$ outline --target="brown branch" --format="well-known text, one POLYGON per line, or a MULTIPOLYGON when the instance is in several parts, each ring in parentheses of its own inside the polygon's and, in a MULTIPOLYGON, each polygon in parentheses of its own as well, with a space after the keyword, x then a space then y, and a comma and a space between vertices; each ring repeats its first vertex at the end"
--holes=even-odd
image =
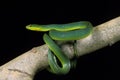
MULTIPOLYGON (((0 80, 32 80, 35 74, 38 70, 42 70, 48 67, 48 63, 47 54, 48 49, 47 45, 43 45, 41 46, 35 47, 27 52, 26 52, 14 59, 5 64, 0 67, 0 80)), ((89 36, 83 39, 79 40, 77 40, 77 46, 76 44, 77 51, 77 55, 80 56, 90 53, 94 51, 102 48, 106 46, 111 45, 120 40, 120 17, 118 17, 114 19, 102 24, 95 27, 92 34, 89 36)), ((64 44, 62 47, 62 49, 69 58, 70 58, 74 57, 74 53, 73 46, 69 44, 64 44)))

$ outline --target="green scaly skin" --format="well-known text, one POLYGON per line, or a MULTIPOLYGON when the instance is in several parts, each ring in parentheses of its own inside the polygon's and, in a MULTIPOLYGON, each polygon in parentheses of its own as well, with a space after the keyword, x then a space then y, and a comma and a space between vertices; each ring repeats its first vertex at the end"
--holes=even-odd
POLYGON ((78 40, 86 37, 91 34, 91 33, 93 29, 93 27, 91 23, 87 21, 79 21, 81 22, 76 22, 65 24, 53 24, 45 25, 31 24, 25 27, 29 30, 36 31, 49 31, 49 36, 46 34, 44 34, 43 38, 44 42, 48 45, 49 48, 48 53, 48 60, 50 67, 47 69, 51 72, 57 74, 66 74, 70 71, 71 65, 69 58, 64 54, 63 53, 61 49, 59 47, 53 40, 67 41, 74 40, 78 40), (62 67, 59 66, 57 62, 56 57, 58 58, 58 59, 61 63, 62 67))

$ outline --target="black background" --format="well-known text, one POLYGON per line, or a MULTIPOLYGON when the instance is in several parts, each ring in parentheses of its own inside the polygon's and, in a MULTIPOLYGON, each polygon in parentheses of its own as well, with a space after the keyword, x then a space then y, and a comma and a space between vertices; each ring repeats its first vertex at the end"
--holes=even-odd
MULTIPOLYGON (((45 33, 39 33, 26 30, 25 27, 26 25, 34 23, 37 24, 61 23, 64 23, 73 22, 86 20, 89 21, 95 26, 105 22, 116 17, 120 16, 120 6, 119 1, 112 0, 106 1, 107 0, 101 1, 103 0, 97 1, 99 0, 93 1, 85 1, 87 0, 81 1, 75 1, 70 1, 43 1, 45 2, 41 1, 40 2, 36 1, 25 1, 27 2, 21 1, 16 1, 10 2, 12 1, 1 2, 0 11, 0 65, 4 64, 10 60, 22 54, 22 53, 27 51, 33 47, 42 45, 44 43, 42 39, 42 35, 45 33)), ((39 79, 46 80, 96 80, 105 80, 118 78, 119 74, 119 65, 119 50, 120 42, 117 42, 117 43, 111 46, 106 47, 96 51, 90 54, 82 56, 79 58, 78 63, 76 69, 72 69, 69 74, 63 76, 59 76, 52 74, 45 70, 42 71, 35 75, 35 76, 34 80, 41 80, 39 79)))

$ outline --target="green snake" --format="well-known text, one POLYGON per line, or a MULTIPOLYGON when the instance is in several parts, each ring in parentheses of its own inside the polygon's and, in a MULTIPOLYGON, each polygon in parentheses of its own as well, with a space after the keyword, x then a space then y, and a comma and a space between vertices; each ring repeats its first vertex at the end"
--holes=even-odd
POLYGON ((45 25, 31 24, 26 26, 26 27, 28 30, 37 31, 49 31, 49 35, 45 34, 43 35, 43 39, 45 43, 46 43, 49 48, 48 53, 48 60, 50 67, 49 66, 49 71, 53 72, 51 73, 60 74, 66 74, 70 71, 71 65, 69 58, 64 54, 63 53, 61 49, 59 47, 54 41, 55 40, 63 41, 78 40, 86 37, 91 34, 91 33, 93 29, 93 27, 91 23, 87 21, 81 21, 79 22, 75 22, 64 24, 51 24, 45 25), (58 65, 56 57, 57 57, 61 64, 61 65, 62 66, 58 65))

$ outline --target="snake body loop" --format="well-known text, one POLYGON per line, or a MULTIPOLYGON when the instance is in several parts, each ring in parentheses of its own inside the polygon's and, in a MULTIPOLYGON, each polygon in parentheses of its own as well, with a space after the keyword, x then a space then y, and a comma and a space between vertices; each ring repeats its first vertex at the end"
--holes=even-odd
POLYGON ((93 27, 91 23, 87 21, 79 21, 81 22, 76 22, 65 24, 53 24, 45 25, 31 24, 25 27, 29 30, 36 31, 49 31, 49 36, 46 34, 44 34, 43 38, 44 42, 48 45, 49 48, 48 53, 48 60, 50 67, 51 68, 48 68, 50 72, 57 74, 66 74, 70 71, 71 65, 69 58, 65 55, 59 47, 54 41, 55 40, 69 41, 70 40, 76 40, 84 38, 91 34, 91 33, 93 29, 93 27), (57 62, 56 58, 56 56, 61 63, 63 65, 60 67, 57 62))

